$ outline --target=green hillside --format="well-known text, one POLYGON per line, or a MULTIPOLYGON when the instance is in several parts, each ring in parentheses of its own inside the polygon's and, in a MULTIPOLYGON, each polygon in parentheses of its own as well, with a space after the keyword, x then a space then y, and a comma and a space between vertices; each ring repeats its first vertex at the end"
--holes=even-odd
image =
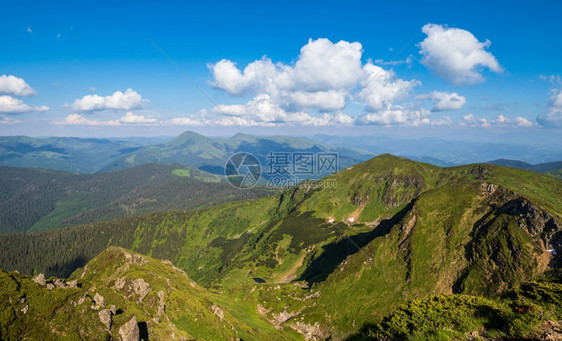
POLYGON ((220 183, 224 179, 215 175, 180 165, 161 165, 149 164, 121 171, 86 175, 82 175, 44 169, 28 168, 0 167, 0 234, 27 231, 38 231, 139 214, 146 212, 175 209, 193 209, 230 201, 263 196, 271 192, 258 188, 241 191, 225 183, 220 183))
MULTIPOLYGON (((261 316, 283 330, 296 330, 309 339, 344 339, 348 337, 403 336, 407 333, 434 336, 451 326, 436 321, 432 330, 419 332, 413 324, 399 330, 394 324, 383 324, 395 318, 400 325, 399 311, 441 311, 443 305, 467 314, 467 324, 457 328, 462 338, 469 339, 467 332, 478 331, 490 337, 521 337, 536 331, 546 319, 560 319, 559 311, 553 310, 539 297, 531 296, 529 304, 545 305, 549 310, 538 318, 506 314, 517 302, 512 298, 495 301, 511 292, 541 288, 527 283, 559 276, 562 247, 562 182, 549 176, 522 170, 486 164, 442 168, 388 155, 382 155, 366 162, 350 167, 324 179, 325 188, 317 188, 312 181, 269 197, 223 204, 209 209, 162 212, 40 233, 0 236, 0 242, 7 246, 0 256, 0 268, 31 274, 45 273, 64 276, 87 262, 110 245, 121 246, 152 257, 170 260, 198 284, 225 297, 244 297, 261 316), (493 308, 508 315, 506 319, 523 327, 510 330, 499 329, 485 322, 498 314, 489 312, 493 308), (422 310, 407 305, 414 300, 422 300, 422 310), (487 315, 477 315, 474 309, 489 309, 487 315), (472 302, 472 296, 483 297, 472 302), (437 296, 436 301, 423 301, 437 296)), ((557 293, 557 286, 548 281, 543 285, 557 293)))
POLYGON ((547 174, 554 177, 562 180, 562 168, 560 169, 554 170, 546 172, 546 174, 547 174))
POLYGON ((85 268, 77 271, 67 280, 51 278, 44 283, 37 283, 27 276, 16 273, 0 272, 0 304, 2 311, 0 318, 0 340, 30 339, 37 340, 92 340, 123 339, 125 335, 137 335, 146 340, 196 339, 201 340, 271 339, 296 340, 301 339, 295 331, 279 331, 254 310, 248 309, 237 300, 228 301, 216 293, 211 292, 198 285, 186 276, 184 272, 167 261, 157 260, 119 248, 109 248, 91 261, 85 268))

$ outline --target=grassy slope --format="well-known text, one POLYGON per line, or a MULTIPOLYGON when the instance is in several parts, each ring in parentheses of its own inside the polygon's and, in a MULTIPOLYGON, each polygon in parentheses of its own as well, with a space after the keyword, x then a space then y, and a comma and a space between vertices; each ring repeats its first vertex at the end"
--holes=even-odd
POLYGON ((510 203, 526 199, 558 220, 561 212, 562 185, 558 180, 534 173, 489 165, 474 165, 450 168, 442 168, 384 155, 329 177, 337 182, 337 187, 330 189, 290 189, 280 195, 251 201, 231 203, 193 213, 174 213, 146 216, 107 228, 102 224, 88 227, 106 241, 101 245, 121 245, 158 258, 169 258, 199 284, 229 293, 233 297, 253 303, 242 309, 250 309, 258 301, 268 312, 264 313, 269 320, 286 310, 297 315, 288 324, 301 323, 310 327, 317 323, 336 338, 344 337, 364 325, 378 320, 409 300, 453 292, 494 294, 519 281, 532 280, 543 270, 540 261, 544 255, 537 235, 533 236, 521 228, 522 219, 505 208, 510 203), (295 279, 313 282, 312 290, 303 290, 289 282, 295 279), (504 187, 488 193, 485 183, 494 183, 504 187), (254 284, 254 276, 266 279, 266 284, 254 284), (331 218, 335 220, 332 225, 326 221, 331 218))
POLYGON ((0 321, 0 339, 40 338, 45 340, 106 339, 108 334, 97 316, 98 312, 90 308, 94 294, 103 295, 108 307, 115 305, 117 313, 113 318, 112 335, 117 336, 119 328, 134 316, 141 324, 146 322, 149 339, 163 340, 175 337, 194 338, 202 340, 233 340, 239 337, 243 339, 299 339, 295 332, 276 330, 254 310, 246 310, 241 314, 241 303, 231 310, 229 304, 225 305, 218 294, 206 290, 189 279, 184 272, 164 262, 118 248, 109 248, 91 261, 86 267, 72 275, 70 279, 76 279, 81 287, 49 290, 34 283, 28 277, 15 273, 0 272, 0 303, 4 308, 0 321), (141 300, 130 284, 139 277, 149 285, 150 292, 141 300), (158 313, 160 290, 164 293, 164 314, 158 313), (116 286, 116 280, 124 280, 126 284, 122 289, 116 286), (223 314, 222 318, 213 311, 213 306, 220 308, 223 314), (83 296, 87 296, 83 304, 78 303, 83 296), (28 307, 27 313, 21 310, 24 306, 28 307))
POLYGON ((510 291, 500 299, 488 299, 481 297, 461 295, 441 295, 426 299, 414 300, 401 306, 379 324, 366 326, 361 332, 348 339, 353 340, 408 339, 412 340, 429 340, 468 339, 469 332, 473 337, 482 337, 496 339, 524 337, 535 339, 544 337, 545 324, 540 323, 545 320, 558 320, 562 314, 562 284, 558 283, 538 282, 524 284, 520 289, 510 291))

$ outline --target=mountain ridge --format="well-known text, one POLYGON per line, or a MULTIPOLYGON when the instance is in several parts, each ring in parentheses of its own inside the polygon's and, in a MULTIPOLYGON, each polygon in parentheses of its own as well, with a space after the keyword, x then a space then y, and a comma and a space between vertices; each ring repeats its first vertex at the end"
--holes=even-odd
POLYGON ((61 264, 84 257, 66 271, 85 265, 87 261, 110 245, 116 245, 158 258, 170 260, 197 283, 206 288, 236 295, 250 292, 256 297, 267 320, 274 321, 280 316, 286 316, 280 327, 301 329, 310 338, 344 339, 366 326, 383 318, 411 300, 442 295, 458 294, 494 297, 560 270, 560 256, 562 249, 562 182, 551 177, 528 171, 487 164, 480 164, 443 168, 389 155, 381 155, 363 163, 349 167, 324 179, 336 181, 337 186, 318 188, 308 181, 269 197, 225 204, 196 211, 163 212, 37 234, 0 236, 1 243, 14 246, 0 256, 0 266, 4 268, 22 252, 30 255, 15 267, 26 272, 62 271, 61 264), (39 259, 59 259, 59 265, 40 263, 39 259), (72 250, 61 256, 57 249, 72 250), (50 244, 41 241, 58 241, 50 244))

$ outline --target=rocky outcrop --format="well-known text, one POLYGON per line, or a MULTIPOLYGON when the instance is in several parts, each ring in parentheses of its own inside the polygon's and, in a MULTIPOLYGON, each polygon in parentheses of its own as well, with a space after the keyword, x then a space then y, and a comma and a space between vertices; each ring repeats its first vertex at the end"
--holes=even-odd
POLYGON ((498 186, 498 185, 487 183, 482 183, 480 186, 480 195, 485 196, 487 196, 491 195, 497 190, 498 186))
POLYGON ((65 288, 67 287, 66 283, 62 279, 56 278, 55 280, 54 278, 53 284, 55 287, 56 288, 65 288))
POLYGON ((150 285, 141 278, 137 278, 139 279, 136 279, 132 282, 133 286, 134 293, 139 296, 138 297, 138 303, 141 303, 148 294, 150 291, 150 285))
POLYGON ((542 240, 542 248, 548 250, 552 250, 558 254, 562 253, 562 223, 553 217, 548 211, 529 201, 524 197, 519 194, 498 185, 483 182, 480 186, 480 195, 487 197, 487 204, 492 208, 497 207, 503 212, 518 218, 519 227, 538 239, 542 240))
POLYGON ((46 284, 46 280, 44 274, 40 274, 38 275, 32 279, 33 281, 34 282, 42 286, 45 286, 46 284))
POLYGON ((299 315, 302 311, 290 312, 288 311, 286 306, 283 312, 277 314, 273 314, 274 322, 275 326, 280 326, 280 325, 294 317, 299 315))
POLYGON ((119 328, 119 335, 121 339, 121 341, 138 341, 140 337, 140 332, 137 321, 136 316, 133 316, 131 320, 119 328))
POLYGON ((538 340, 553 341, 558 340, 562 340, 562 327, 559 322, 548 320, 543 323, 540 327, 541 330, 542 328, 542 332, 538 340))
POLYGON ((105 326, 107 330, 110 330, 111 329, 112 321, 112 315, 113 315, 110 309, 102 309, 98 314, 100 320, 105 326))
POLYGON ((158 318, 164 314, 165 310, 165 303, 164 298, 165 294, 164 291, 160 291, 157 293, 159 300, 158 305, 157 316, 158 318))
POLYGON ((224 313, 222 309, 220 307, 213 305, 211 308, 214 314, 222 320, 224 319, 224 313))
POLYGON ((543 210, 535 205, 521 198, 515 201, 512 210, 512 214, 517 216, 520 218, 519 223, 520 228, 527 230, 532 235, 539 236, 543 242, 546 249, 556 250, 556 253, 561 254, 562 252, 562 224, 556 221, 553 217, 543 210))
POLYGON ((78 286, 78 281, 76 280, 71 280, 73 281, 66 282, 66 286, 70 288, 77 288, 78 286))
POLYGON ((304 336, 306 340, 323 340, 328 337, 328 333, 322 330, 318 322, 313 325, 308 324, 301 322, 297 322, 290 326, 304 336))
POLYGON ((41 286, 45 286, 48 288, 47 289, 51 290, 55 288, 77 288, 78 286, 78 281, 76 280, 71 281, 67 282, 65 280, 58 278, 53 279, 48 282, 47 281, 44 274, 40 274, 38 275, 31 280, 41 286))
POLYGON ((136 264, 142 266, 144 266, 148 261, 146 258, 140 255, 134 254, 130 254, 124 251, 123 252, 123 253, 127 261, 127 263, 131 263, 136 264))
POLYGON ((121 291, 126 298, 130 300, 135 300, 139 303, 143 302, 146 297, 150 291, 150 285, 142 278, 138 278, 133 280, 126 278, 120 278, 115 281, 114 287, 116 290, 121 291))
POLYGON ((96 293, 93 299, 94 304, 90 307, 94 310, 98 310, 101 308, 106 306, 106 302, 103 296, 102 296, 98 293, 96 293))

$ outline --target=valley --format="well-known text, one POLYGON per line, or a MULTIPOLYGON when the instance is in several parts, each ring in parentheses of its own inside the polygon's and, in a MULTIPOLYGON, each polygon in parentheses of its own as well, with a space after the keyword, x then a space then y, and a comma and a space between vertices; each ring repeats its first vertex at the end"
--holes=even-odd
MULTIPOLYGON (((80 268, 88 268, 91 260, 110 246, 122 247, 151 257, 170 261, 198 285, 226 300, 251 292, 259 298, 247 308, 284 332, 298 331, 307 339, 345 339, 356 335, 399 335, 394 322, 400 317, 388 317, 397 309, 419 309, 407 305, 411 300, 441 297, 427 303, 427 309, 437 309, 441 303, 474 315, 476 306, 493 306, 503 311, 512 304, 507 300, 494 301, 513 290, 535 290, 536 285, 556 291, 560 270, 562 186, 559 180, 532 172, 487 164, 442 168, 388 155, 382 155, 329 176, 339 184, 336 188, 308 188, 306 183, 266 197, 227 203, 211 208, 188 211, 166 211, 38 233, 2 235, 0 241, 10 247, 1 254, 0 267, 6 271, 18 270, 31 276, 44 273, 48 276, 67 277, 80 268), (493 301, 474 301, 461 295, 476 295, 493 301)), ((536 330, 539 322, 527 321, 525 316, 511 315, 509 323, 524 323, 524 329, 511 331, 486 329, 485 335, 523 336, 536 330)), ((461 323, 452 335, 465 335, 463 331, 474 327, 461 323)), ((414 329, 400 330, 404 333, 429 333, 414 329)), ((548 302, 548 314, 559 314, 548 302)), ((434 332, 446 327, 436 322, 434 332)))

